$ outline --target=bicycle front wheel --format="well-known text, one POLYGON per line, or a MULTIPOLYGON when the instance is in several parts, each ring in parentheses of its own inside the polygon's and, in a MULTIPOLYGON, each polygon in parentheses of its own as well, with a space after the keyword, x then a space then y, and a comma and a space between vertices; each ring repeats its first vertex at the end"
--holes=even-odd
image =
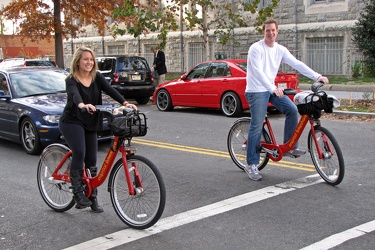
MULTIPOLYGON (((227 147, 231 158, 238 168, 243 170, 247 164, 246 157, 246 151, 248 135, 250 123, 250 118, 240 118, 233 124, 229 131, 227 139, 227 147)), ((260 170, 264 168, 267 164, 269 160, 268 154, 266 152, 262 151, 260 155, 260 161, 257 167, 260 170)), ((262 136, 261 141, 265 142, 270 143, 270 139, 269 135, 265 129, 263 128, 262 136)))
POLYGON ((165 185, 160 172, 152 162, 144 157, 136 155, 132 155, 128 157, 127 162, 131 179, 131 185, 135 188, 136 193, 132 195, 130 193, 124 170, 124 166, 121 159, 117 161, 111 172, 108 185, 112 204, 117 214, 123 222, 131 228, 140 229, 145 229, 154 225, 160 218, 164 210, 166 199, 166 192, 165 185), (142 188, 140 187, 138 179, 135 177, 138 171, 142 188))
MULTIPOLYGON (((65 155, 70 150, 65 146, 60 144, 52 144, 45 148, 40 157, 40 158, 37 170, 37 178, 38 188, 43 199, 48 206, 54 210, 58 212, 63 212, 68 210, 74 206, 75 202, 71 190, 69 189, 70 183, 63 181, 59 180, 55 180, 52 178, 52 174, 65 155)), ((59 173, 64 173, 68 174, 71 161, 71 158, 67 158, 67 159, 61 168, 60 167, 59 173)))
POLYGON ((323 127, 317 126, 314 127, 315 132, 314 136, 310 130, 308 137, 308 148, 314 165, 316 169, 319 174, 328 184, 333 185, 337 185, 343 181, 345 169, 344 168, 344 160, 342 152, 336 140, 329 130, 323 127), (318 151, 318 147, 322 152, 323 156, 319 159, 318 151), (314 141, 314 137, 316 138, 316 142, 314 141))

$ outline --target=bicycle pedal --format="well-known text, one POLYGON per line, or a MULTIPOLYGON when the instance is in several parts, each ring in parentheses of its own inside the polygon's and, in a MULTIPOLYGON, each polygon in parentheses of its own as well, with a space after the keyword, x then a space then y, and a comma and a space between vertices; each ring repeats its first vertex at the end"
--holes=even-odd
POLYGON ((258 153, 262 153, 263 148, 260 144, 258 147, 257 145, 256 152, 258 153))

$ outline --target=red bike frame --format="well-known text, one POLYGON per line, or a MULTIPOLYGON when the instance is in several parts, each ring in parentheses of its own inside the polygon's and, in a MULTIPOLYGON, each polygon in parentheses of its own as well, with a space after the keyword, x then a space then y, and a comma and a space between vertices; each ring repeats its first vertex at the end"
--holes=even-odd
MULTIPOLYGON (((134 153, 135 149, 129 146, 124 145, 125 139, 118 136, 114 136, 112 140, 112 145, 109 149, 103 163, 99 173, 96 177, 89 177, 85 170, 84 173, 83 179, 86 185, 86 196, 90 197, 93 188, 96 188, 103 184, 109 174, 119 150, 122 156, 122 160, 124 167, 125 174, 130 195, 136 195, 136 190, 133 184, 132 184, 127 161, 127 155, 130 155, 134 153)), ((66 182, 70 182, 70 176, 68 172, 63 173, 59 173, 61 168, 68 158, 72 156, 72 151, 68 151, 63 158, 55 170, 52 174, 52 178, 54 178, 54 180, 58 180, 66 182)), ((137 187, 143 189, 141 179, 136 165, 133 161, 132 166, 134 171, 135 179, 137 183, 137 187)))
MULTIPOLYGON (((277 144, 270 122, 268 117, 266 116, 263 127, 265 126, 267 129, 272 143, 267 143, 261 140, 261 145, 267 152, 269 157, 274 161, 280 161, 283 157, 284 153, 285 153, 293 149, 293 148, 297 143, 303 132, 308 122, 310 123, 311 131, 312 136, 317 147, 318 154, 320 159, 323 159, 323 154, 320 148, 315 135, 314 125, 314 121, 307 115, 302 115, 290 139, 284 144, 277 144)), ((331 154, 333 153, 327 142, 326 136, 323 134, 323 139, 331 154)))

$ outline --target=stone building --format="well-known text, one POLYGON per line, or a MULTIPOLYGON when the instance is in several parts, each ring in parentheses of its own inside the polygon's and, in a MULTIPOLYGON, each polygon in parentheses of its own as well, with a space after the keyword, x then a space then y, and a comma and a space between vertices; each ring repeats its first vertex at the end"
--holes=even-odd
MULTIPOLYGON (((288 47, 295 56, 320 73, 328 75, 341 75, 350 76, 354 63, 362 58, 351 38, 351 31, 365 6, 364 0, 280 0, 273 17, 279 21, 279 31, 278 42, 288 47)), ((150 48, 157 44, 156 34, 148 34, 135 39, 131 34, 115 38, 111 36, 96 37, 94 29, 88 36, 64 41, 65 64, 69 63, 73 51, 78 47, 83 45, 91 47, 95 51, 96 55, 131 54, 144 56, 151 64, 153 57, 150 48)), ((167 65, 169 72, 184 72, 197 63, 203 61, 204 52, 202 34, 198 31, 178 31, 168 33, 167 45, 164 50, 167 60, 167 65)), ((263 38, 253 27, 236 28, 233 33, 236 43, 229 43, 222 47, 212 29, 209 32, 209 49, 211 59, 215 59, 215 56, 219 55, 225 58, 246 58, 248 49, 251 44, 263 38)), ((292 70, 286 65, 282 65, 280 71, 288 71, 292 70)), ((267 0, 263 0, 260 4, 267 4, 267 0)))

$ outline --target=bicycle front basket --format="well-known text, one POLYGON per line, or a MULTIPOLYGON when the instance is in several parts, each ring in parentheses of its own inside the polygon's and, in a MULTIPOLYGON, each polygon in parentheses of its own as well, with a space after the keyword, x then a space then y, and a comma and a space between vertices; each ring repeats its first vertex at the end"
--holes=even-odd
POLYGON ((320 118, 321 114, 322 109, 323 110, 327 113, 332 113, 333 111, 333 99, 328 97, 326 93, 322 91, 318 91, 320 92, 312 93, 314 92, 306 93, 301 93, 301 96, 297 96, 298 94, 296 95, 294 100, 297 106, 298 112, 302 115, 308 114, 315 118, 320 118), (303 100, 298 100, 298 98, 302 99, 303 100), (302 95, 305 94, 304 96, 302 95))
POLYGON ((143 113, 139 113, 137 114, 133 114, 114 118, 110 126, 112 132, 114 136, 132 137, 142 136, 146 135, 147 131, 146 117, 143 113))

